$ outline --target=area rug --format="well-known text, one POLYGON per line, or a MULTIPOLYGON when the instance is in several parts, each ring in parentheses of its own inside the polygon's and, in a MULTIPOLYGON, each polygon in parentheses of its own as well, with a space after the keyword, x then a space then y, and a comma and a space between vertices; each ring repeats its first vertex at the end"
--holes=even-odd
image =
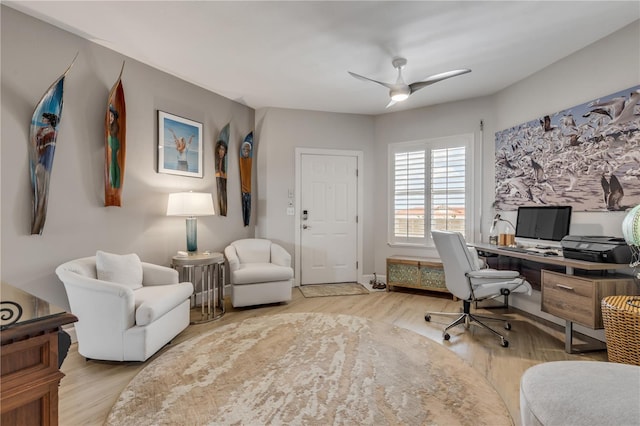
POLYGON ((299 288, 303 295, 307 298, 333 296, 358 295, 370 293, 364 286, 358 283, 335 283, 332 284, 301 285, 299 288))
POLYGON ((257 317, 223 326, 181 344, 163 354, 144 368, 125 388, 108 416, 106 425, 437 425, 514 425, 506 407, 493 387, 480 374, 450 351, 437 343, 408 330, 354 316, 308 313, 296 313, 257 317))

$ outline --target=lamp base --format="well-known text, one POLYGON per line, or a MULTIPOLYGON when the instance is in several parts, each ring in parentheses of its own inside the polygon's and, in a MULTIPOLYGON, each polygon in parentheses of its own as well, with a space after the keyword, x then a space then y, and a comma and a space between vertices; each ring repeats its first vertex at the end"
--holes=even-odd
POLYGON ((191 254, 197 252, 197 217, 188 217, 186 220, 186 233, 187 251, 191 254))

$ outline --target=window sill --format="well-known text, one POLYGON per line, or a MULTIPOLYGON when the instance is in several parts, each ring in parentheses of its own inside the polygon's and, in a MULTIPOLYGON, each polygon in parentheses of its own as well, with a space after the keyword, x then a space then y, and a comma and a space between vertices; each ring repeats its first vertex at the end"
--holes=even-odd
POLYGON ((387 242, 387 245, 392 248, 405 248, 426 249, 431 249, 436 247, 432 244, 422 244, 400 243, 395 243, 387 242))

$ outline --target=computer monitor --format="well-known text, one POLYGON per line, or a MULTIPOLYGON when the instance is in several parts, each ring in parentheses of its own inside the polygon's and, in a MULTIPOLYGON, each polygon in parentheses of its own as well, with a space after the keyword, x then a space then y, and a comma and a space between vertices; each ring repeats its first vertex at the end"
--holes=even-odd
POLYGON ((528 242, 550 244, 548 245, 558 246, 563 237, 569 234, 572 206, 522 206, 518 208, 515 235, 517 242, 525 244, 528 242))

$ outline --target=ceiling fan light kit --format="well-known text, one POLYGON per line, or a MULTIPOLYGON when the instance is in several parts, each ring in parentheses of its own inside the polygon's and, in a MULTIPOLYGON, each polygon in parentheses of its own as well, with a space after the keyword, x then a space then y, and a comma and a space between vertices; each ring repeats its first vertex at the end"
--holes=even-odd
POLYGON ((405 100, 409 97, 410 93, 409 90, 390 90, 389 94, 392 100, 396 102, 400 102, 405 100))
POLYGON ((395 84, 388 83, 377 81, 349 71, 349 74, 358 79, 365 81, 369 81, 383 86, 389 89, 390 102, 385 106, 388 108, 396 103, 406 100, 410 95, 427 86, 446 79, 471 72, 471 69, 461 69, 449 71, 433 75, 422 81, 415 82, 407 85, 402 76, 402 69, 407 65, 407 59, 400 57, 395 57, 392 61, 393 67, 398 70, 398 76, 395 84))

